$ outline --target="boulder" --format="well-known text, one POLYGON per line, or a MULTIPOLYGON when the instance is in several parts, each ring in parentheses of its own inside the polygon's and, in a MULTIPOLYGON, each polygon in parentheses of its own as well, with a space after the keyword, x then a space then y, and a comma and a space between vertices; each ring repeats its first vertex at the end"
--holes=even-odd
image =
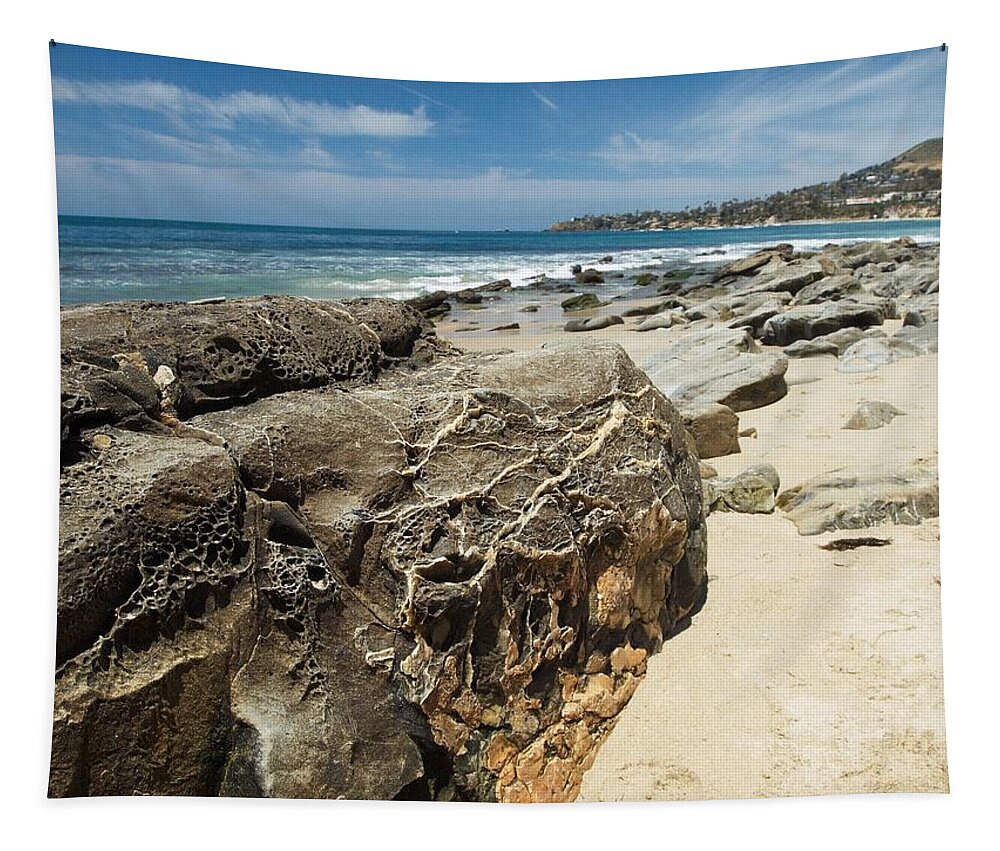
POLYGON ((405 358, 411 356, 420 345, 434 335, 433 325, 417 310, 406 304, 396 300, 380 298, 366 298, 345 300, 334 303, 376 333, 383 353, 390 358, 405 358))
POLYGON ((452 309, 449 300, 454 298, 454 293, 443 290, 439 290, 412 298, 407 299, 405 303, 422 313, 426 318, 439 318, 452 309))
POLYGON ((600 330, 618 325, 625 324, 621 316, 611 315, 572 320, 566 323, 563 330, 567 332, 586 332, 600 330))
POLYGON ((178 433, 142 434, 109 427, 83 432, 88 454, 63 469, 60 535, 60 635, 50 794, 56 796, 149 794, 553 801, 572 800, 604 737, 642 679, 646 659, 701 600, 705 590, 705 535, 698 459, 678 413, 616 345, 558 346, 524 353, 462 356, 419 370, 389 369, 370 385, 294 390, 196 415, 178 433))
POLYGON ((890 423, 895 417, 903 413, 887 402, 875 401, 862 401, 842 428, 850 430, 872 430, 880 428, 890 423))
POLYGON ((939 493, 936 461, 921 461, 901 469, 853 471, 841 470, 823 474, 784 492, 779 496, 777 504, 795 524, 801 535, 812 535, 843 529, 861 529, 889 524, 918 525, 923 519, 939 516, 939 493))
POLYGON ((600 300, 594 293, 585 293, 572 296, 562 301, 561 304, 562 309, 567 312, 572 312, 590 309, 598 307, 603 304, 600 300))
POLYGON ((652 303, 645 305, 641 305, 622 311, 621 315, 626 318, 637 317, 644 317, 653 315, 661 311, 662 305, 658 303, 652 303))
POLYGON ((757 351, 753 339, 745 329, 730 329, 707 325, 692 326, 675 331, 671 343, 661 350, 650 349, 642 359, 640 365, 660 389, 678 405, 685 408, 695 404, 718 403, 725 405, 737 413, 770 404, 786 395, 787 389, 784 376, 788 366, 787 358, 783 354, 757 351))
POLYGON ((597 284, 604 283, 604 276, 600 271, 590 268, 589 268, 575 274, 576 282, 582 284, 597 284))
POLYGON ((681 413, 684 424, 693 437, 699 458, 708 459, 737 453, 741 451, 738 438, 739 418, 729 407, 715 403, 706 403, 682 408, 681 413))
POLYGON ((846 327, 866 328, 883 324, 886 317, 884 310, 876 306, 850 301, 842 301, 817 305, 803 305, 791 308, 769 319, 764 323, 760 335, 761 342, 770 345, 785 346, 795 341, 823 336, 846 327))

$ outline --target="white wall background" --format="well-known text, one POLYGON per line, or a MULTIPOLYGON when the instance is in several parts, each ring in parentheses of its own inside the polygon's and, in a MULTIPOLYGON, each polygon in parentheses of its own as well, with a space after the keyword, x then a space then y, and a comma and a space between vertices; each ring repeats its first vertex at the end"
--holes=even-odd
POLYGON ((1000 335, 997 220, 996 32, 971 3, 779 2, 610 3, 476 2, 362 2, 357 4, 277 2, 49 3, 7 4, 3 15, 2 246, 0 282, 3 292, 0 471, 2 611, 2 834, 12 847, 185 849, 206 847, 285 848, 544 848, 670 847, 795 849, 978 847, 996 840, 997 736, 995 615, 1000 589, 997 549, 996 342, 1000 335), (51 709, 57 517, 58 276, 53 153, 47 39, 70 43, 225 62, 341 74, 436 80, 534 81, 689 73, 836 59, 949 44, 942 249, 943 313, 940 392, 944 624, 949 751, 953 793, 949 796, 862 796, 847 798, 523 808, 271 801, 137 800, 45 801, 51 709))

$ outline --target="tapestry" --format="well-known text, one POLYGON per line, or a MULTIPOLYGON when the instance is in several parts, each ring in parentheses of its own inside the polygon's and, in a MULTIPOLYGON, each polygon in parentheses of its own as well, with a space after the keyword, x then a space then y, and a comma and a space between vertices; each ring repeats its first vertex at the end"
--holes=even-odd
POLYGON ((57 627, 50 797, 153 795, 494 802, 631 801, 948 790, 941 647, 937 432, 938 275, 946 47, 816 64, 680 76, 504 84, 369 79, 228 65, 51 43, 50 48, 58 201, 61 313, 61 415, 57 627))

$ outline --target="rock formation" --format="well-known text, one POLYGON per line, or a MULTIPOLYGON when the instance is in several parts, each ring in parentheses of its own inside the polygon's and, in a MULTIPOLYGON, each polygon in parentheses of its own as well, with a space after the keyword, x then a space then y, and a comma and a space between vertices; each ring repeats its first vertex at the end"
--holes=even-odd
POLYGON ((322 304, 296 299, 255 299, 210 306, 120 305, 63 311, 64 440, 61 503, 58 661, 50 791, 52 796, 146 794, 561 801, 574 799, 582 776, 643 676, 647 657, 699 603, 705 590, 705 534, 698 460, 676 410, 615 344, 566 345, 523 354, 461 356, 439 343, 415 309, 387 301, 322 304))

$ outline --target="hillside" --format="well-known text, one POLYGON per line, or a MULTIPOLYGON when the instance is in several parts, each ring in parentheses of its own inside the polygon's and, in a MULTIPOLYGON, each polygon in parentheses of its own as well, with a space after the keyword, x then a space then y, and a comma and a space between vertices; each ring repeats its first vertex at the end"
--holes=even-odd
POLYGON ((943 139, 937 138, 922 142, 886 162, 843 174, 835 180, 776 193, 763 198, 711 202, 677 211, 648 211, 617 214, 587 215, 556 223, 550 227, 551 231, 654 230, 701 227, 773 224, 783 222, 823 219, 926 218, 940 216, 940 205, 943 139))

